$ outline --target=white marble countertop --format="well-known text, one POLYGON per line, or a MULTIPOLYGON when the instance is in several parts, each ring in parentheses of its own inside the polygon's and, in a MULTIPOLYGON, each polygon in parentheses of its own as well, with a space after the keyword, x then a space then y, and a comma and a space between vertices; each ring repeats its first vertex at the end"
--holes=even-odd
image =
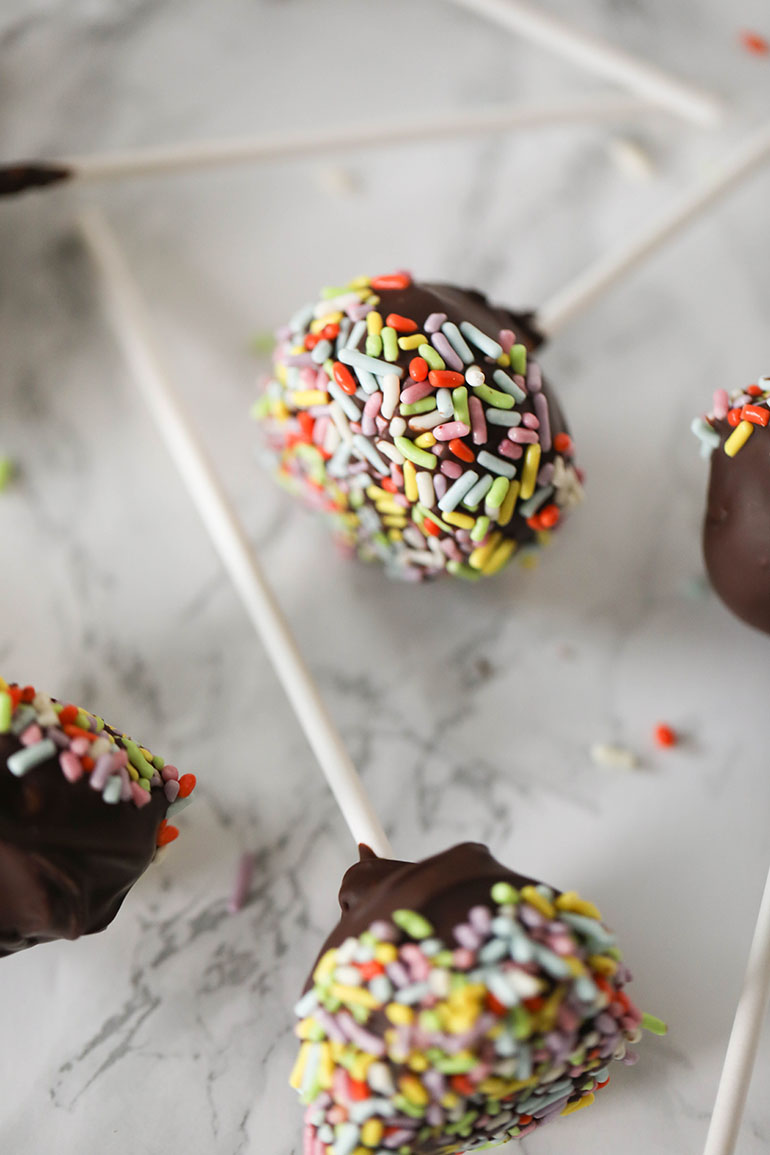
MULTIPOLYGON (((701 1149, 768 859, 770 787, 761 719, 766 716, 768 645, 695 587, 702 570, 697 539, 706 471, 687 426, 718 386, 742 385, 767 369, 769 172, 752 182, 556 340, 543 359, 564 400, 588 476, 588 498, 534 574, 515 569, 479 588, 447 582, 426 592, 341 560, 311 517, 293 506, 255 464, 248 411, 257 371, 246 339, 278 323, 324 282, 396 266, 477 286, 515 305, 535 304, 657 208, 766 112, 770 64, 737 46, 739 26, 769 31, 766 0, 746 0, 739 13, 712 0, 549 0, 549 7, 724 92, 734 107, 728 126, 712 135, 667 120, 633 130, 656 159, 654 180, 629 180, 607 147, 616 130, 586 127, 379 152, 90 190, 121 233, 153 308, 160 338, 399 852, 418 857, 468 837, 484 840, 510 865, 591 896, 617 930, 635 974, 634 998, 671 1023, 667 1040, 646 1039, 637 1068, 619 1070, 596 1107, 520 1143, 531 1155, 672 1155, 701 1149), (643 760, 635 772, 596 768, 587 752, 597 739, 627 743, 643 760), (658 751, 650 734, 662 719, 686 735, 677 749, 658 751)), ((286 1082, 294 1048, 290 1008, 334 911, 337 884, 353 847, 267 662, 129 383, 70 224, 78 195, 60 192, 0 205, 0 449, 19 461, 20 477, 0 498, 2 672, 98 710, 200 778, 202 800, 182 817, 183 837, 136 888, 110 931, 89 940, 43 947, 1 963, 0 1150, 6 1154, 283 1155, 300 1151, 300 1113, 286 1082), (247 847, 259 856, 250 904, 235 918, 225 912, 238 855, 247 847)), ((598 83, 440 0, 389 3, 168 0, 5 0, 0 10, 0 146, 3 156, 89 150, 384 116, 387 106, 405 112, 596 89, 598 83)), ((770 1143, 770 1030, 766 1031, 739 1151, 759 1155, 770 1143)))

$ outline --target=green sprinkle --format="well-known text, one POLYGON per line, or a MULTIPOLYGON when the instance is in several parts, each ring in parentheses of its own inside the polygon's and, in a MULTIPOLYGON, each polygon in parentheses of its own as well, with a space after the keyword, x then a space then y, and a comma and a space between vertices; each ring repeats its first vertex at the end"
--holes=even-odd
POLYGON ((499 390, 497 390, 486 384, 474 386, 474 393, 481 399, 486 402, 491 406, 505 410, 513 409, 515 404, 514 398, 510 395, 499 390))
POLYGON ((165 765, 165 761, 164 758, 158 755, 155 755, 152 760, 152 763, 155 769, 159 771, 162 770, 165 765))
POLYGON ((9 694, 4 691, 0 693, 0 733, 7 733, 10 728, 12 713, 12 700, 9 694))
POLYGON ((6 488, 13 478, 15 471, 15 467, 12 459, 6 456, 0 456, 0 493, 6 488))
POLYGON ((413 509, 415 515, 414 520, 426 518, 446 532, 453 533, 453 528, 445 522, 437 515, 420 504, 416 503, 413 509))
POLYGON ((523 375, 526 373, 527 361, 527 352, 526 347, 522 344, 514 344, 510 349, 511 368, 516 375, 523 375))
POLYGON ((426 938, 434 934, 434 929, 427 919, 415 911, 401 909, 393 912, 391 916, 393 923, 411 937, 418 940, 426 938))
POLYGON ((382 338, 380 334, 371 333, 367 336, 365 350, 367 355, 373 357, 379 357, 382 351, 382 338))
POLYGON ((468 391, 466 386, 460 386, 452 389, 452 399, 455 419, 466 425, 471 425, 468 404, 468 391))
POLYGON ((646 1012, 642 1016, 641 1027, 654 1035, 662 1036, 666 1035, 668 1029, 666 1023, 660 1019, 646 1012))
POLYGON ((149 764, 140 750, 136 742, 128 738, 123 738, 123 744, 128 754, 130 763, 140 774, 142 779, 148 780, 152 778, 154 772, 153 767, 149 764))
POLYGON ((402 436, 394 437, 394 443, 401 453, 414 464, 426 469, 434 470, 438 464, 437 459, 433 454, 418 447, 409 439, 402 436))
POLYGON ((419 1016, 419 1024, 421 1029, 427 1032, 435 1032, 437 1033, 441 1031, 441 1019, 437 1012, 432 1010, 423 1010, 419 1016))
POLYGON ((77 724, 81 729, 90 730, 91 720, 90 715, 86 713, 83 709, 78 709, 77 720, 77 724))
POLYGON ((340 287, 336 286, 325 286, 321 291, 321 300, 331 300, 344 295, 351 291, 348 285, 340 287))
POLYGON ((425 1108, 411 1103, 408 1099, 401 1095, 397 1095, 393 1097, 393 1105, 401 1112, 412 1118, 419 1119, 425 1117, 425 1108))
POLYGON ((453 952, 446 950, 438 953, 433 957, 434 965, 441 968, 448 968, 452 966, 454 961, 453 952))
POLYGON ((255 401, 250 410, 250 416, 256 420, 261 420, 269 415, 272 407, 272 400, 268 395, 264 394, 255 401))
POLYGON ((399 411, 402 416, 409 416, 429 412, 436 409, 436 401, 435 396, 429 396, 412 403, 401 403, 399 407, 399 411))
POLYGON ((493 885, 490 892, 493 900, 500 905, 513 905, 519 902, 519 891, 506 881, 499 881, 493 885))
POLYGON ((482 516, 477 519, 473 528, 470 533, 471 540, 475 542, 481 542, 487 534, 490 523, 490 518, 486 516, 482 516))
POLYGON ((493 483, 486 496, 486 502, 491 509, 497 510, 501 507, 509 489, 510 483, 508 479, 503 477, 498 477, 493 483))
POLYGON ((428 364, 431 369, 436 370, 444 370, 446 366, 445 362, 434 348, 430 345, 426 343, 418 346, 418 353, 428 364))
POLYGON ((398 340, 396 331, 392 327, 386 326, 381 330, 381 341, 383 353, 386 360, 390 362, 396 362, 399 355, 398 340))
POLYGON ((478 581, 482 576, 481 571, 457 561, 451 560, 447 564, 447 570, 451 575, 472 581, 478 581))
POLYGON ((266 331, 254 334, 249 343, 249 347, 252 352, 256 354, 271 354, 275 346, 275 338, 272 332, 266 331))
POLYGON ((437 1060, 435 1063, 436 1068, 443 1074, 461 1074, 466 1073, 474 1068, 478 1061, 478 1058, 472 1055, 457 1055, 437 1060))
POLYGON ((522 1005, 517 1005, 512 1008, 510 1012, 513 1022, 513 1030, 514 1038, 518 1040, 523 1040, 529 1038, 532 1032, 532 1016, 522 1005))

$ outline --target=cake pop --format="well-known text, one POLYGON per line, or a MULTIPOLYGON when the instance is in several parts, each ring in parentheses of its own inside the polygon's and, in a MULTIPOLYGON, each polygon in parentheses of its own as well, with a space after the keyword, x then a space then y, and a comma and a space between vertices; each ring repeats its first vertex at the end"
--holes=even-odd
POLYGON ((342 917, 324 945, 296 1011, 301 1048, 291 1079, 306 1106, 306 1155, 344 1155, 371 1149, 425 1155, 465 1151, 528 1134, 544 1123, 587 1106, 608 1082, 611 1060, 636 1061, 630 1046, 640 1039, 642 1025, 662 1033, 663 1023, 638 1011, 623 990, 630 977, 614 940, 593 904, 510 871, 495 860, 484 845, 467 842, 417 863, 381 859, 361 846, 361 860, 345 874, 339 894, 342 917))
POLYGON ((703 530, 703 554, 711 584, 722 601, 734 614, 750 625, 770 634, 770 431, 767 427, 770 420, 770 377, 762 377, 758 382, 729 395, 723 388, 715 392, 712 412, 693 421, 693 430, 700 438, 704 453, 710 457, 710 476, 703 530))
POLYGON ((58 702, 30 686, 23 687, 0 680, 0 957, 55 939, 72 939, 102 930, 113 920, 129 890, 153 859, 156 849, 174 840, 179 832, 167 820, 187 805, 196 782, 193 774, 179 775, 178 770, 85 710, 58 702))
POLYGON ((499 572, 515 553, 529 561, 582 495, 581 478, 574 465, 572 441, 559 406, 531 353, 541 341, 531 316, 490 305, 481 293, 442 284, 417 284, 407 272, 358 279, 343 287, 323 290, 320 302, 301 309, 277 335, 273 374, 254 410, 277 464, 278 479, 327 515, 339 540, 364 560, 381 560, 392 575, 417 581, 447 573, 472 579, 499 572))

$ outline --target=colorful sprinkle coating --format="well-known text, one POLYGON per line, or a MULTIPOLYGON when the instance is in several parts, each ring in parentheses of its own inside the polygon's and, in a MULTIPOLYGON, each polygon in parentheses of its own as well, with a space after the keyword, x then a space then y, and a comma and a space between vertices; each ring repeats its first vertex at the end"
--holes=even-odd
POLYGON ((415 581, 447 573, 471 579, 498 573, 516 552, 526 565, 582 494, 581 476, 573 463, 573 445, 542 379, 539 366, 510 328, 488 333, 461 317, 454 323, 444 312, 404 315, 411 301, 434 300, 406 272, 387 276, 358 278, 345 286, 323 289, 319 302, 302 308, 277 335, 273 374, 252 412, 262 425, 280 483, 325 514, 342 546, 367 561, 380 560, 392 575, 415 581))
POLYGON ((434 937, 431 925, 418 912, 401 910, 322 955, 309 988, 296 1007, 300 1053, 290 1080, 306 1106, 304 1155, 360 1155, 371 1150, 412 1155, 447 1155, 527 1136, 542 1124, 591 1104, 597 1091, 609 1083, 608 1065, 614 1058, 631 1065, 637 1059, 630 1046, 641 1038, 642 1027, 663 1034, 666 1026, 652 1016, 643 1016, 622 989, 630 979, 612 933, 603 925, 598 909, 574 892, 560 894, 543 885, 516 888, 506 881, 491 887, 489 904, 473 907, 449 944, 434 937))
POLYGON ((759 377, 758 382, 729 394, 723 389, 715 390, 712 409, 708 414, 694 419, 691 426, 692 431, 701 443, 701 454, 707 458, 718 447, 723 439, 718 424, 726 422, 732 431, 725 438, 721 448, 727 456, 734 457, 758 429, 766 429, 770 421, 770 376, 759 377))
POLYGON ((86 777, 92 789, 100 793, 105 804, 129 803, 139 809, 149 803, 153 791, 162 790, 169 804, 167 814, 158 831, 158 846, 164 845, 178 837, 178 829, 167 822, 189 804, 197 780, 193 774, 180 775, 177 769, 125 735, 115 731, 100 718, 77 706, 61 703, 30 686, 23 687, 0 678, 0 734, 12 734, 18 739, 20 749, 8 757, 6 765, 9 773, 21 777, 41 763, 56 757, 62 774, 72 784, 86 777))

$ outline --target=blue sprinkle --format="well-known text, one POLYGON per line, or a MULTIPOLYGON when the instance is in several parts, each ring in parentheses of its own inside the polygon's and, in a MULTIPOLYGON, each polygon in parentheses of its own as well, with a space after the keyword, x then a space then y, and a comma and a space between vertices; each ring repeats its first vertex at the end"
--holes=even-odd
POLYGON ((516 467, 483 449, 477 456, 477 461, 479 465, 495 473, 510 479, 514 478, 516 474, 516 467))
POLYGON ((354 349, 346 348, 339 351, 339 360, 343 363, 353 367, 357 370, 361 368, 382 377, 387 374, 394 374, 400 377, 404 374, 404 367, 366 355, 354 349))
POLYGON ((513 396, 517 402, 525 401, 527 394, 502 368, 498 368, 493 374, 493 380, 501 390, 513 396))
POLYGON ((496 359, 502 355, 504 351, 502 345, 485 334, 474 325, 467 321, 462 321, 460 327, 462 334, 478 348, 490 357, 496 359))
POLYGON ((49 739, 44 739, 43 741, 17 751, 6 759, 8 770, 17 777, 22 777, 36 766, 53 756, 57 754, 57 746, 49 739))

